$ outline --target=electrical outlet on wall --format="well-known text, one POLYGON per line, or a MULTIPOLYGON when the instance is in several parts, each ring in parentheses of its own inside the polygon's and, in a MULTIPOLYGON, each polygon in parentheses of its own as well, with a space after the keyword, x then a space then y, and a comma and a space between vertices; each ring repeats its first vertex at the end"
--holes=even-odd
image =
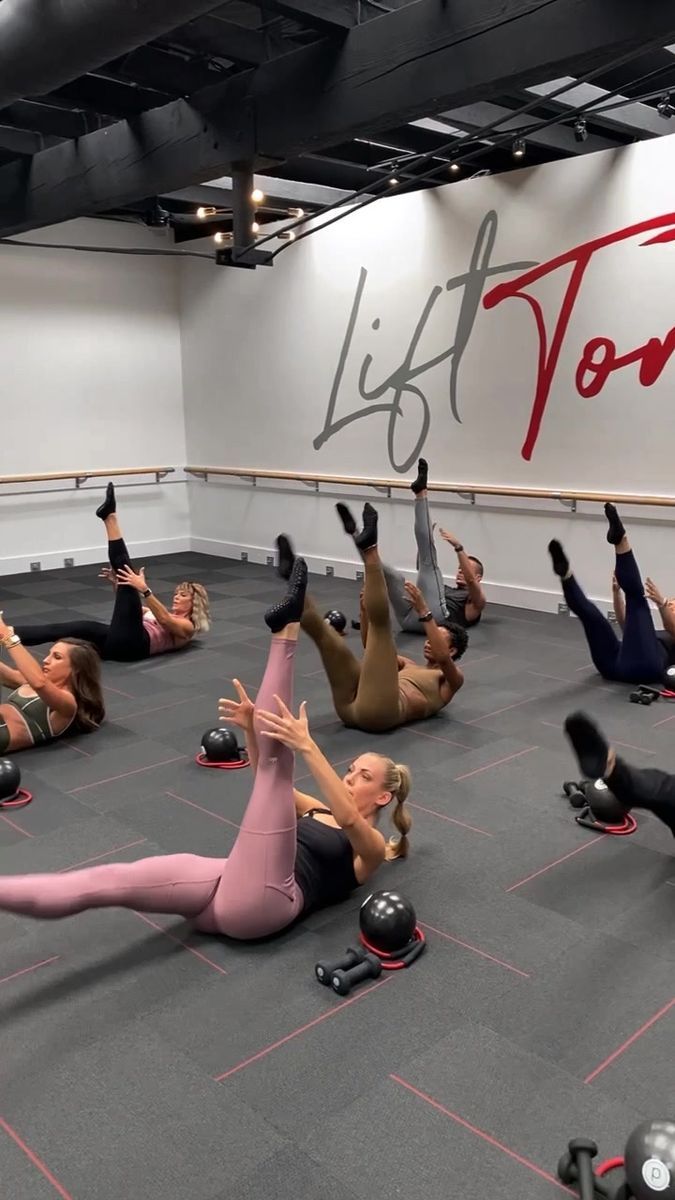
POLYGON ((560 602, 557 609, 559 615, 569 615, 569 609, 566 603, 560 602))
POLYGON ((243 562, 248 562, 248 552, 244 551, 242 551, 240 555, 240 561, 243 562))
POLYGON ((64 567, 69 568, 74 567, 75 561, 73 557, 65 557, 64 560, 64 567))
POLYGON ((364 573, 361 569, 357 569, 355 574, 355 578, 357 582, 363 582, 364 578, 364 573))
POLYGON ((326 566, 325 571, 326 576, 330 577, 334 576, 334 570, 333 566, 326 566))
POLYGON ((267 555, 266 558, 266 565, 269 566, 273 566, 274 564, 274 556, 272 555, 267 555))
POLYGON ((41 561, 30 562, 30 572, 37 572, 41 571, 41 561))

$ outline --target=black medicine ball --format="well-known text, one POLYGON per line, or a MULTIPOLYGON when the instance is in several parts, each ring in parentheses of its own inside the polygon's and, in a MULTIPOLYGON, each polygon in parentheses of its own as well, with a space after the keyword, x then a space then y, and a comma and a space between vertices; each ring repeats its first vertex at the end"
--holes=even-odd
POLYGON ((347 622, 345 614, 338 610, 330 610, 324 615, 324 620, 334 628, 339 634, 343 634, 346 628, 347 622))
POLYGON ((624 1156, 626 1176, 631 1195, 637 1200, 675 1200, 675 1120, 662 1119, 643 1122, 631 1133, 627 1141, 624 1156))
POLYGON ((19 767, 11 758, 0 759, 0 802, 13 799, 17 796, 21 783, 21 775, 19 767))
POLYGON ((606 825, 621 825, 626 817, 626 810, 620 803, 602 780, 586 781, 583 788, 587 802, 595 819, 606 825))
POLYGON ((240 756, 239 746, 236 735, 228 727, 219 727, 204 732, 201 743, 201 749, 204 756, 209 762, 229 762, 239 760, 240 756))
POLYGON ((362 904, 359 916, 360 929, 364 939, 375 950, 387 955, 403 949, 413 938, 416 926, 416 915, 412 903, 396 891, 379 891, 370 895, 362 904))

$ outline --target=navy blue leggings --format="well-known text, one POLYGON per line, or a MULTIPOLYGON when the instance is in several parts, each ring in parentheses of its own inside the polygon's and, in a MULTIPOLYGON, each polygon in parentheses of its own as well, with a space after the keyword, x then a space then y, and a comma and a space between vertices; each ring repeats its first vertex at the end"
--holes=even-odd
POLYGON ((585 595, 574 577, 562 581, 563 593, 571 612, 581 620, 593 663, 600 674, 608 680, 631 683, 646 683, 662 680, 667 663, 667 652, 657 637, 638 567, 632 551, 616 555, 616 579, 626 599, 626 615, 622 641, 618 638, 609 621, 585 595))

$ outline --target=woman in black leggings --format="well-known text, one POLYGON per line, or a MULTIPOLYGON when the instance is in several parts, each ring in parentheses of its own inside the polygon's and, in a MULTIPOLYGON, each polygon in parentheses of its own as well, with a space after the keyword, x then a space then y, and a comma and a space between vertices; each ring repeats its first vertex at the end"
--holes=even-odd
POLYGON ((171 612, 162 604, 147 585, 144 571, 134 571, 117 519, 114 486, 109 482, 104 503, 95 512, 104 522, 108 536, 109 571, 104 572, 115 585, 115 604, 110 624, 87 620, 39 625, 16 625, 15 630, 25 645, 33 646, 68 638, 82 639, 92 644, 103 659, 125 662, 138 661, 154 655, 183 648, 199 633, 209 631, 208 594, 200 583, 188 582, 179 584, 175 590, 171 612))
POLYGON ((675 837, 675 775, 653 768, 636 768, 627 763, 617 755, 593 721, 583 711, 569 715, 565 722, 565 731, 575 752, 581 770, 585 777, 592 780, 603 779, 609 789, 627 812, 632 808, 644 809, 651 812, 666 825, 675 837))
POLYGON ((552 540, 548 547, 555 573, 561 578, 563 594, 570 610, 582 623, 593 663, 600 674, 608 680, 630 683, 646 683, 662 680, 668 664, 668 652, 657 636, 638 567, 617 510, 613 504, 608 503, 604 506, 609 525, 607 540, 616 550, 615 578, 626 599, 623 639, 619 639, 608 620, 585 595, 573 574, 560 542, 552 540))

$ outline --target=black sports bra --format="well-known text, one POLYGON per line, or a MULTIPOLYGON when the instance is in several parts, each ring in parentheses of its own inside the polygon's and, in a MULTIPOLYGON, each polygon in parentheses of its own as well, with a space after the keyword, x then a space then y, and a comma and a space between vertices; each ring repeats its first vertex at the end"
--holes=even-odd
POLYGON ((325 808, 317 807, 310 810, 297 820, 297 840, 295 870, 295 877, 304 897, 304 912, 335 904, 348 897, 359 885, 355 877, 352 847, 344 831, 313 819, 315 814, 328 812, 325 808))

